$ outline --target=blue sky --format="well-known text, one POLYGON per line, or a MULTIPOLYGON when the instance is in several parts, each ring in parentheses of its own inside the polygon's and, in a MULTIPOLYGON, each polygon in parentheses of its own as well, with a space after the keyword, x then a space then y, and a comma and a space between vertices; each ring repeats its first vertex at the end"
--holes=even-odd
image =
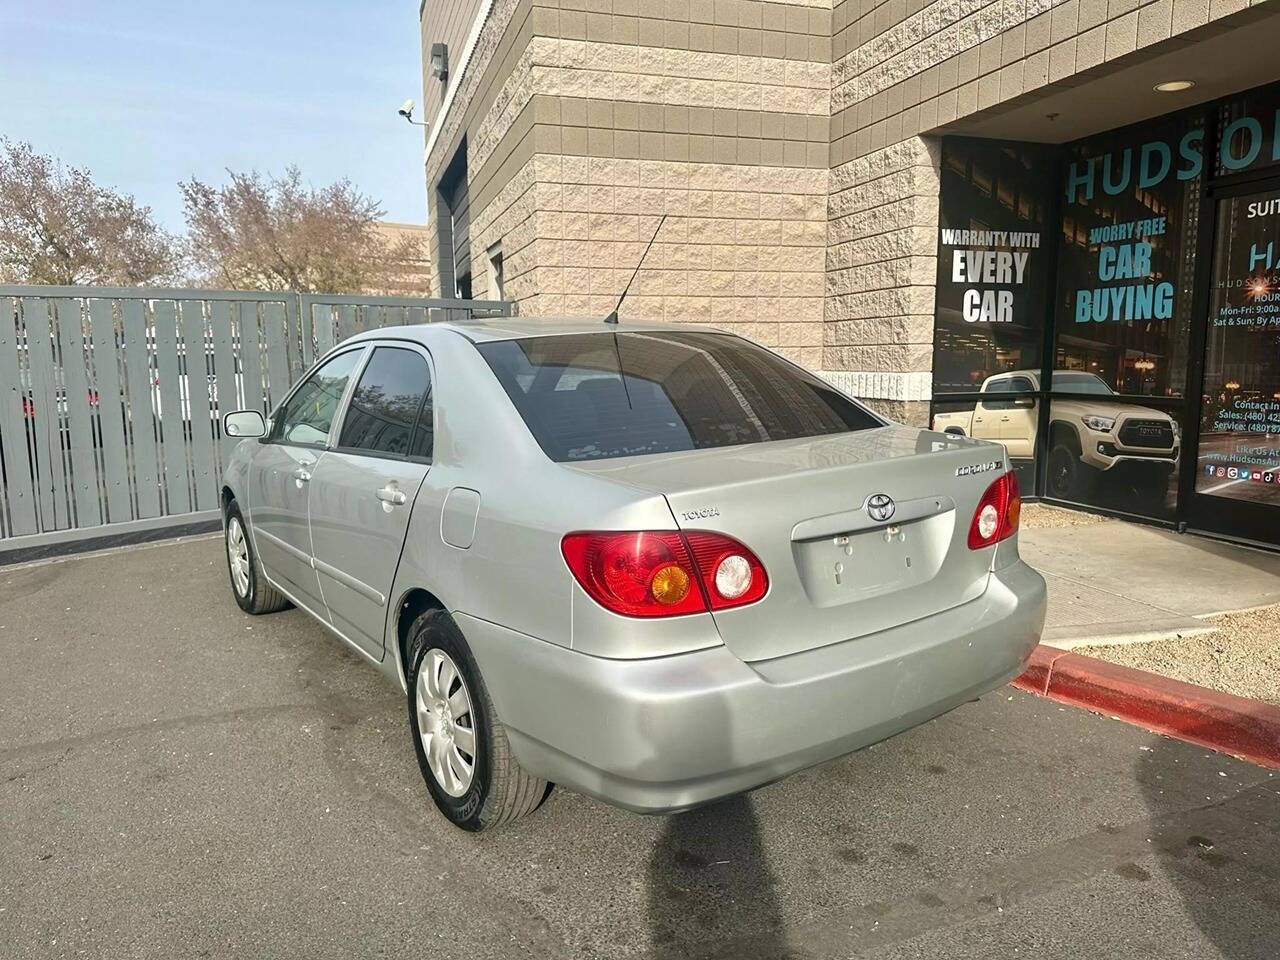
POLYGON ((226 169, 278 172, 292 162, 317 186, 348 176, 362 191, 383 203, 386 219, 423 223, 427 216, 422 166, 423 128, 407 125, 395 112, 405 98, 420 100, 421 80, 416 0, 315 0, 308 2, 221 0, 207 4, 183 0, 78 0, 0 0, 0 132, 77 166, 88 167, 99 182, 126 191, 152 207, 161 224, 177 231, 183 224, 178 182, 194 175, 207 182, 223 183, 226 169))

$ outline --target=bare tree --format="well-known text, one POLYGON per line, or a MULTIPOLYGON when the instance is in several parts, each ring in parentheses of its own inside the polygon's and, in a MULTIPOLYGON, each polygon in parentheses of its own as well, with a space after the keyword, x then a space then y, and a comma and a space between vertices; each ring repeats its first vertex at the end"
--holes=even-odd
POLYGON ((87 169, 65 167, 50 156, 36 153, 30 144, 0 137, 0 281, 21 283, 70 285, 77 284, 137 285, 172 281, 181 268, 175 239, 155 224, 150 208, 127 196, 96 184, 87 169))
POLYGON ((384 212, 378 202, 363 194, 346 179, 319 189, 304 184, 298 167, 289 166, 282 177, 229 171, 230 183, 216 188, 194 178, 181 184, 188 229, 188 254, 202 282, 236 289, 287 290, 330 293, 377 293, 403 286, 405 264, 423 259, 419 239, 405 235, 390 241, 375 225, 384 212))

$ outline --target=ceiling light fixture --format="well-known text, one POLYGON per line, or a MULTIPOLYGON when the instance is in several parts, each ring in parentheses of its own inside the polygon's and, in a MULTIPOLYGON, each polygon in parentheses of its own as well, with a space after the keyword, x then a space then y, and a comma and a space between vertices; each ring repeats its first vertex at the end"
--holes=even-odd
POLYGON ((1172 80, 1155 84, 1153 89, 1158 92, 1172 93, 1185 91, 1195 86, 1195 82, 1190 80, 1172 80))

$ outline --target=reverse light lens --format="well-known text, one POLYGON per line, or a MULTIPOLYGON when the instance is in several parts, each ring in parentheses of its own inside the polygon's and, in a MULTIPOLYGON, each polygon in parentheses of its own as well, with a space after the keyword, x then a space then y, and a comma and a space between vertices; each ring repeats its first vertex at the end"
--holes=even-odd
POLYGON ((749 604, 761 599, 768 590, 768 577, 763 565, 753 552, 737 540, 721 534, 701 531, 687 531, 685 535, 706 591, 712 611, 749 604))
POLYGON ((994 505, 988 503, 983 505, 978 515, 977 527, 980 537, 984 540, 990 540, 997 531, 999 523, 999 513, 994 505))
POLYGON ((737 599, 747 592, 752 583, 752 573, 750 565, 746 558, 739 554, 731 554, 720 561, 716 568, 714 580, 715 589, 725 599, 737 599))
POLYGON ((1011 471, 1000 477, 990 485, 980 500, 971 523, 968 538, 968 547, 975 550, 991 546, 1013 535, 1018 530, 1021 504, 1019 485, 1015 474, 1011 471))
POLYGON ((722 609, 754 602, 766 594, 769 582, 763 566, 751 551, 732 538, 710 532, 643 531, 637 532, 583 532, 568 534, 562 541, 562 553, 572 574, 592 599, 612 612, 635 617, 669 616, 722 609))

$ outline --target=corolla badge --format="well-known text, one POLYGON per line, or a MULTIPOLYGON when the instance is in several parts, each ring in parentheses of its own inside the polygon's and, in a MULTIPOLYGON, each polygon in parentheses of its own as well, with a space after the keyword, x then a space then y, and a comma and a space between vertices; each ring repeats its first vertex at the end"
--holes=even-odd
POLYGON ((955 473, 956 477, 970 476, 1000 469, 1003 464, 999 461, 984 462, 986 463, 970 464, 956 468, 955 473))
POLYGON ((869 497, 865 508, 871 519, 882 522, 886 521, 892 517, 896 509, 894 501, 886 494, 876 494, 869 497))

